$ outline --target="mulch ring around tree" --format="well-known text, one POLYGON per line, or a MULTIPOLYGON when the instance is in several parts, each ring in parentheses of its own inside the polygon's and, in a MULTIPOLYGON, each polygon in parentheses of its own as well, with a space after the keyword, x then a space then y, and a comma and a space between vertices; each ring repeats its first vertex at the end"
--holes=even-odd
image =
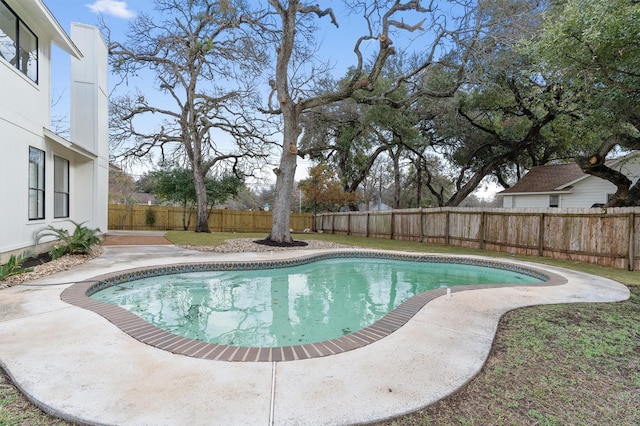
POLYGON ((295 240, 290 243, 282 242, 276 242, 269 239, 263 239, 259 240, 254 240, 253 242, 257 244, 262 245, 274 247, 301 247, 308 246, 308 243, 304 241, 297 241, 295 240))

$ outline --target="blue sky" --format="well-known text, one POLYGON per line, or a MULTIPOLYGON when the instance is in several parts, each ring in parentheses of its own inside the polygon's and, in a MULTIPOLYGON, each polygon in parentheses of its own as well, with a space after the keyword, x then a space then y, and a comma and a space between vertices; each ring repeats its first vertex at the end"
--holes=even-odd
POLYGON ((43 0, 48 7, 66 31, 69 31, 70 22, 78 22, 95 25, 98 21, 98 17, 101 13, 109 25, 110 23, 118 27, 126 28, 127 20, 136 16, 136 7, 144 7, 149 5, 149 1, 139 0, 120 1, 116 0, 43 0))

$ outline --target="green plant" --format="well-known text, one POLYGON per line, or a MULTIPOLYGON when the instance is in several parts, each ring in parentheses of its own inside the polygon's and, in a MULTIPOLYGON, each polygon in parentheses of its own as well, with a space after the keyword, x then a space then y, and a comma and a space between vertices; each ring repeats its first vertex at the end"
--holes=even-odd
POLYGON ((152 226, 155 224, 156 220, 156 214, 154 210, 150 208, 148 208, 145 212, 144 220, 146 225, 148 226, 152 226))
POLYGON ((11 276, 20 274, 32 271, 32 268, 23 268, 22 265, 25 261, 33 256, 33 254, 29 252, 21 254, 17 258, 15 255, 11 255, 8 262, 6 264, 0 265, 0 281, 4 280, 11 276))
POLYGON ((83 225, 84 223, 77 223, 73 221, 69 221, 75 225, 74 231, 71 235, 68 230, 60 228, 56 228, 50 225, 42 229, 36 233, 36 244, 38 244, 43 237, 50 236, 57 238, 60 241, 50 249, 49 253, 54 260, 66 254, 90 254, 92 250, 93 246, 100 243, 99 235, 101 232, 99 228, 91 229, 83 225))

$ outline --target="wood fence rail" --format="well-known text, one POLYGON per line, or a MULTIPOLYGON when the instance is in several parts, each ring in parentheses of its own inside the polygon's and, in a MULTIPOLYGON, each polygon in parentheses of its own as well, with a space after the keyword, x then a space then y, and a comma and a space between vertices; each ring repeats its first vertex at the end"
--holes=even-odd
POLYGON ((640 267, 640 244, 636 230, 640 228, 640 208, 586 209, 497 209, 443 208, 356 212, 327 213, 317 214, 314 219, 315 230, 328 233, 444 244, 521 254, 533 255, 591 263, 599 265, 635 270, 640 267))
MULTIPOLYGON (((113 204, 108 205, 108 229, 115 230, 183 230, 183 209, 178 207, 113 204)), ((272 226, 272 219, 271 212, 259 211, 214 209, 210 211, 208 222, 210 230, 216 232, 261 232, 270 233, 272 226)), ((313 224, 313 217, 311 213, 291 213, 291 228, 298 233, 306 229, 311 229, 313 224)), ((196 222, 196 214, 195 210, 189 213, 190 220, 188 229, 194 230, 196 222)))

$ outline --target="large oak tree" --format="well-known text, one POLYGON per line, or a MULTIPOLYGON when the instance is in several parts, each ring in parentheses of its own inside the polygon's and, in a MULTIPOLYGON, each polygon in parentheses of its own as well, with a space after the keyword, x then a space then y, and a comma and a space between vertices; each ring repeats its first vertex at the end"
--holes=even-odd
POLYGON ((310 40, 313 46, 317 36, 314 19, 329 19, 337 28, 339 23, 333 10, 297 0, 269 0, 270 9, 275 15, 275 19, 264 22, 262 29, 266 37, 271 35, 275 49, 275 63, 270 86, 272 91, 265 112, 281 116, 283 140, 279 165, 276 169, 276 197, 273 208, 272 230, 267 239, 275 243, 293 243, 290 231, 290 195, 294 183, 302 116, 308 111, 323 105, 328 105, 355 96, 360 102, 375 103, 399 103, 388 96, 400 88, 411 87, 406 101, 433 92, 428 84, 428 69, 436 64, 453 69, 457 77, 451 86, 436 94, 442 96, 455 92, 462 79, 465 65, 482 28, 486 24, 481 4, 458 3, 455 8, 445 11, 439 10, 435 1, 424 4, 420 0, 366 2, 358 1, 349 2, 352 12, 361 14, 365 23, 366 33, 355 37, 353 41, 354 60, 349 79, 329 90, 317 79, 325 79, 325 74, 314 68, 304 77, 297 73, 303 68, 302 62, 313 59, 313 55, 301 48, 310 40), (424 32, 428 36, 418 37, 411 44, 416 50, 412 66, 406 73, 399 75, 388 91, 368 97, 367 92, 372 91, 388 59, 399 49, 404 49, 401 43, 404 32, 424 32), (375 44, 371 61, 365 61, 363 52, 365 45, 375 44), (442 55, 455 45, 460 54, 454 59, 442 55))
POLYGON ((111 99, 111 113, 112 155, 123 157, 146 157, 158 152, 162 159, 186 163, 191 171, 197 199, 197 215, 196 232, 209 232, 205 178, 217 167, 241 174, 241 158, 264 158, 266 147, 257 128, 258 121, 247 113, 255 97, 253 76, 259 73, 263 55, 248 29, 254 17, 246 11, 242 1, 226 0, 154 0, 155 15, 141 14, 131 23, 126 41, 108 40, 110 64, 114 72, 122 76, 121 87, 140 78, 153 81, 156 91, 152 93, 144 93, 139 90, 111 99), (237 149, 221 148, 221 142, 232 140, 237 149))
POLYGON ((640 149, 640 32, 640 2, 633 0, 568 0, 559 3, 547 13, 544 29, 538 41, 533 47, 532 54, 538 57, 542 66, 555 72, 554 82, 573 94, 573 102, 568 106, 576 118, 573 124, 575 133, 580 135, 585 142, 582 146, 585 154, 577 158, 577 162, 586 173, 608 180, 617 186, 617 192, 608 204, 612 206, 625 206, 640 205, 640 180, 633 184, 629 177, 608 167, 605 162, 608 154, 615 151, 640 149))

